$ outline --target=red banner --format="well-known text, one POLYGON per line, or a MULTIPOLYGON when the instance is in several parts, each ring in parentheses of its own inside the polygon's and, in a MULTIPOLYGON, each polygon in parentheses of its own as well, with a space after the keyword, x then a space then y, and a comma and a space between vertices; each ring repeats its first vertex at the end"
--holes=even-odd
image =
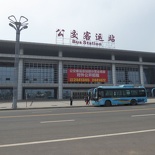
POLYGON ((108 77, 107 70, 100 70, 84 69, 68 69, 67 72, 68 78, 68 82, 89 82, 87 83, 92 82, 106 82, 108 81, 108 77))

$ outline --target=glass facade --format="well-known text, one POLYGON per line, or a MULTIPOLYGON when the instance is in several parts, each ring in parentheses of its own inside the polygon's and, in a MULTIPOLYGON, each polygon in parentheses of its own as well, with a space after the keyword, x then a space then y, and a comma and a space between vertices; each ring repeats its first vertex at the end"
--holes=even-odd
MULTIPOLYGON (((100 84, 113 84, 112 79, 112 65, 110 64, 105 63, 101 64, 93 63, 92 64, 88 63, 75 63, 63 62, 63 71, 62 69, 63 74, 62 78, 64 84, 100 84), (98 82, 68 82, 68 78, 67 71, 69 69, 79 69, 102 70, 106 70, 107 72, 108 81, 106 83, 98 82)), ((23 64, 23 83, 32 83, 37 85, 38 84, 48 83, 51 84, 58 84, 58 62, 49 62, 29 61, 31 62, 25 61, 23 64)), ((12 98, 13 90, 12 85, 14 81, 14 64, 9 62, 1 62, 0 65, 0 85, 1 83, 0 92, 0 100, 12 100, 12 98), (3 84, 7 84, 9 88, 4 88, 3 84)), ((139 65, 129 65, 117 64, 115 65, 116 69, 116 83, 117 85, 122 84, 140 84, 140 69, 139 65)), ((33 98, 34 100, 41 99, 56 99, 58 95, 56 94, 58 93, 57 86, 54 87, 56 88, 30 88, 30 86, 27 88, 22 88, 23 90, 23 94, 22 99, 26 99, 26 95, 27 95, 27 99, 29 99, 33 98)), ((148 84, 151 85, 147 88, 148 94, 148 96, 151 96, 151 91, 155 82, 154 78, 155 76, 155 66, 145 65, 143 67, 144 84, 148 84)), ((67 99, 70 97, 71 93, 74 93, 75 98, 80 99, 78 98, 83 98, 87 90, 82 89, 71 88, 68 85, 68 88, 63 88, 62 92, 63 91, 62 95, 63 99, 67 99)))
POLYGON ((77 90, 71 89, 64 89, 63 92, 63 99, 69 99, 71 95, 72 96, 73 96, 74 99, 84 99, 84 98, 87 94, 88 89, 81 89, 77 90))
POLYGON ((116 65, 116 83, 119 84, 140 84, 140 73, 139 68, 138 66, 130 65, 116 65))
POLYGON ((7 89, 0 89, 0 100, 12 100, 13 94, 13 89, 9 88, 7 89))
POLYGON ((55 63, 46 63, 32 62, 34 63, 30 62, 25 62, 24 65, 24 83, 58 83, 58 65, 55 63))
POLYGON ((155 84, 155 66, 143 66, 143 72, 144 80, 144 84, 155 84))
POLYGON ((63 99, 69 99, 71 95, 72 92, 71 89, 63 89, 63 99))
POLYGON ((4 83, 2 84, 7 83, 13 83, 14 80, 13 76, 14 78, 14 64, 12 63, 0 63, 0 83, 4 83))
POLYGON ((54 99, 55 97, 54 93, 54 89, 25 89, 24 94, 24 99, 32 100, 36 100, 39 99, 37 100, 43 99, 41 100, 50 99, 54 99))

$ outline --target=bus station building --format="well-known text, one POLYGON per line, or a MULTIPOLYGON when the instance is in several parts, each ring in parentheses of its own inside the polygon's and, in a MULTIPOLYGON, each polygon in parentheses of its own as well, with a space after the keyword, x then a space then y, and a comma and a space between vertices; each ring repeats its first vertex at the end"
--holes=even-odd
MULTIPOLYGON (((42 99, 46 99, 50 100, 55 99, 68 99, 72 94, 74 99, 83 99, 88 89, 102 85, 108 86, 130 84, 137 86, 143 86, 147 89, 147 93, 150 98, 152 95, 152 90, 155 86, 155 53, 152 52, 142 51, 125 50, 108 48, 103 48, 83 46, 77 46, 58 44, 35 43, 33 42, 20 42, 19 62, 18 79, 18 100, 23 100, 27 98, 42 99)), ((15 49, 15 41, 0 40, 0 100, 11 100, 13 95, 14 75, 15 49)))

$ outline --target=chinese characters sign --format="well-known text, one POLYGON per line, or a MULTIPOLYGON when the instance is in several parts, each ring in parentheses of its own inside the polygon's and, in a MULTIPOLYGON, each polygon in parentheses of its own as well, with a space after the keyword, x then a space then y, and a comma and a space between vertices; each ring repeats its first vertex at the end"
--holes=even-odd
POLYGON ((58 29, 56 32, 58 37, 64 37, 64 34, 65 30, 63 28, 62 30, 58 29))
POLYGON ((100 70, 84 69, 68 69, 67 72, 68 78, 68 82, 89 82, 87 83, 92 82, 106 82, 108 81, 107 70, 100 70))
MULTIPOLYGON (((70 45, 79 45, 86 46, 84 45, 92 46, 101 47, 105 47, 106 44, 113 45, 114 45, 115 41, 115 36, 113 35, 109 35, 106 42, 105 38, 102 33, 96 33, 92 35, 91 32, 87 31, 84 32, 83 35, 82 39, 79 39, 78 32, 76 30, 72 30, 70 33, 70 38, 68 39, 70 43, 70 45)), ((63 44, 65 39, 66 40, 67 40, 64 36, 65 30, 63 29, 57 29, 56 32, 56 42, 59 39, 63 40, 62 41, 63 44)))

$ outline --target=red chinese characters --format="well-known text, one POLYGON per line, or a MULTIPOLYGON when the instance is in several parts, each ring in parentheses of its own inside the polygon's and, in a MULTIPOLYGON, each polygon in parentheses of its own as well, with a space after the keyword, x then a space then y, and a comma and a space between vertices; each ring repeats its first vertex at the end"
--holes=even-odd
POLYGON ((90 32, 89 31, 85 31, 83 34, 83 39, 79 39, 78 34, 78 33, 75 29, 70 32, 70 38, 64 38, 64 36, 65 30, 63 29, 57 29, 56 32, 56 41, 57 43, 61 43, 64 44, 64 43, 68 44, 68 43, 65 42, 69 41, 69 45, 70 44, 73 45, 78 45, 82 46, 80 45, 88 46, 105 47, 110 46, 112 47, 114 45, 115 41, 115 37, 114 35, 110 35, 108 36, 108 40, 105 41, 103 38, 103 37, 102 33, 94 33, 96 34, 92 36, 90 32))
POLYGON ((63 28, 62 30, 58 29, 57 28, 56 34, 57 32, 57 37, 64 37, 64 34, 65 30, 63 28))
POLYGON ((95 36, 97 41, 104 41, 101 33, 97 34, 96 32, 96 36, 95 36))
POLYGON ((90 40, 91 36, 91 33, 87 31, 85 33, 84 31, 83 38, 83 39, 88 40, 90 40))
POLYGON ((77 34, 76 30, 73 30, 71 33, 70 37, 73 39, 73 38, 76 39, 74 38, 78 39, 78 32, 77 34))
POLYGON ((109 35, 108 40, 108 41, 115 42, 115 36, 113 35, 109 35))

